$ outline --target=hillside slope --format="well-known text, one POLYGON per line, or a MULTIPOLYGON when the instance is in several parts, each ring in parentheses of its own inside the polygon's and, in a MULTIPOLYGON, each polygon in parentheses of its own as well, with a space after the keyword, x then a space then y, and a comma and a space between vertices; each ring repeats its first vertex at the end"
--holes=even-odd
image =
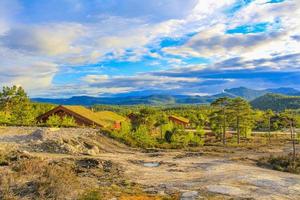
POLYGON ((251 102, 252 107, 258 109, 264 110, 271 109, 278 112, 282 111, 286 109, 300 109, 300 96, 289 96, 269 93, 259 97, 252 101, 251 102))

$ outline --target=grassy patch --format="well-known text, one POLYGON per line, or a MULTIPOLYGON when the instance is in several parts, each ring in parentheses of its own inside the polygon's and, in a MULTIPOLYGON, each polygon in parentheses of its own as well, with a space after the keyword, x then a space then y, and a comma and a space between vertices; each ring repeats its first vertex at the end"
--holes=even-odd
POLYGON ((95 189, 86 191, 84 194, 83 193, 79 199, 80 200, 104 200, 109 199, 116 198, 120 200, 175 200, 179 199, 177 194, 173 196, 161 195, 151 195, 144 192, 143 191, 138 185, 129 185, 126 187, 121 187, 116 185, 112 185, 108 187, 102 187, 95 189))

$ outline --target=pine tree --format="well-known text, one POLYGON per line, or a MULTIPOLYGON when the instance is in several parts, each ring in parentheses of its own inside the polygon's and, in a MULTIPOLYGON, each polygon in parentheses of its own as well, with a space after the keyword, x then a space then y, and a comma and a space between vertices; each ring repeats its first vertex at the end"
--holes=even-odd
POLYGON ((268 138, 270 144, 271 142, 271 131, 272 121, 271 123, 272 117, 273 117, 275 116, 274 112, 270 109, 269 109, 265 112, 264 116, 264 120, 266 125, 266 127, 268 131, 268 138))
POLYGON ((228 118, 230 113, 229 110, 229 106, 231 101, 232 100, 227 97, 224 97, 220 98, 211 103, 211 106, 214 108, 213 115, 216 121, 217 121, 221 122, 222 132, 222 141, 225 146, 226 142, 226 130, 228 127, 229 118, 228 118))
MULTIPOLYGON (((229 108, 230 117, 232 120, 233 127, 235 128, 237 135, 237 143, 239 144, 240 142, 240 138, 242 130, 247 131, 252 125, 252 110, 250 104, 245 100, 239 97, 234 99, 229 103, 229 108)), ((247 134, 246 132, 245 135, 247 134)))
POLYGON ((289 128, 290 132, 291 139, 292 143, 293 152, 292 155, 293 165, 295 168, 296 154, 296 147, 295 142, 296 144, 296 138, 295 129, 297 126, 297 112, 296 114, 295 110, 285 110, 284 112, 280 113, 281 118, 283 123, 285 127, 289 128))
POLYGON ((0 110, 2 110, 5 114, 6 115, 10 115, 10 122, 17 125, 27 125, 31 124, 34 120, 34 117, 31 111, 32 111, 30 100, 25 91, 22 87, 15 86, 9 87, 5 86, 7 87, 3 87, 2 92, 0 92, 0 110))

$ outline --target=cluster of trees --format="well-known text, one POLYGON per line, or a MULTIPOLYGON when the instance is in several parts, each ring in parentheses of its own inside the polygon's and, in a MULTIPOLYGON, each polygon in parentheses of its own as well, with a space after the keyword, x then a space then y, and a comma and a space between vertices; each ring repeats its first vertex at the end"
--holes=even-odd
POLYGON ((182 125, 175 124, 168 120, 169 114, 175 112, 167 111, 160 107, 140 107, 140 108, 131 113, 131 123, 122 124, 122 128, 120 131, 116 131, 112 133, 114 137, 116 137, 131 145, 135 146, 148 147, 182 147, 192 145, 199 145, 204 143, 203 139, 204 131, 202 127, 198 126, 196 131, 192 132, 187 132, 182 125))
POLYGON ((236 131, 237 138, 237 142, 239 145, 241 136, 242 135, 246 137, 251 132, 254 122, 253 111, 249 103, 245 100, 241 98, 237 98, 231 99, 226 97, 222 97, 214 101, 211 105, 213 109, 210 115, 210 120, 211 128, 222 140, 223 144, 226 144, 226 133, 227 129, 231 128, 231 129, 236 131))
POLYGON ((47 104, 35 103, 31 102, 23 87, 13 86, 11 87, 3 87, 0 93, 0 125, 21 125, 26 126, 37 125, 36 117, 52 109, 55 105, 47 104))

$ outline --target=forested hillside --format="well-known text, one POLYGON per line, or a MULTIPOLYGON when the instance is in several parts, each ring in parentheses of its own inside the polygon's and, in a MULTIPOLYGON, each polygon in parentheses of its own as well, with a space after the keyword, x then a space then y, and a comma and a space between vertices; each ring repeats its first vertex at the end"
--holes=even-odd
POLYGON ((298 96, 289 96, 269 93, 265 95, 260 97, 259 97, 251 102, 251 104, 253 107, 254 108, 264 110, 270 109, 274 111, 279 112, 288 109, 300 109, 300 97, 298 96))

